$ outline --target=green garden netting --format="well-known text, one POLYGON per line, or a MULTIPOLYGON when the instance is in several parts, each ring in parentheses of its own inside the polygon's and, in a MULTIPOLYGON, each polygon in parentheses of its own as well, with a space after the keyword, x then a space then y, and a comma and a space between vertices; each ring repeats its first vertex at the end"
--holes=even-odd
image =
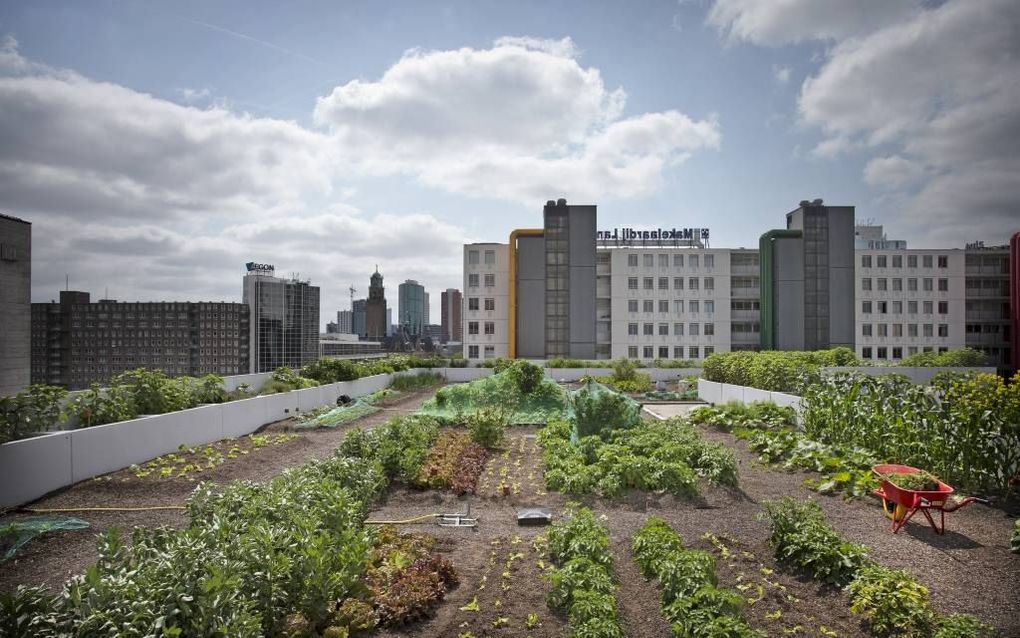
POLYGON ((384 389, 360 398, 352 403, 321 412, 303 420, 294 427, 299 430, 322 428, 334 428, 361 417, 376 413, 382 410, 376 403, 385 398, 400 396, 400 392, 389 389, 384 389))
POLYGON ((464 384, 453 385, 442 388, 422 406, 418 413, 461 424, 467 416, 482 408, 504 408, 513 412, 512 423, 517 425, 544 424, 555 414, 567 414, 571 409, 567 391, 550 379, 543 378, 528 392, 522 391, 518 378, 510 370, 464 384))
POLYGON ((567 415, 572 427, 571 441, 576 444, 579 437, 598 434, 607 429, 631 428, 641 423, 641 405, 633 399, 603 385, 590 378, 587 383, 578 390, 570 392, 571 413, 567 415))
POLYGON ((18 520, 0 525, 0 564, 14 557, 22 547, 38 536, 47 532, 56 531, 84 529, 89 527, 89 523, 76 518, 64 517, 41 517, 18 520))

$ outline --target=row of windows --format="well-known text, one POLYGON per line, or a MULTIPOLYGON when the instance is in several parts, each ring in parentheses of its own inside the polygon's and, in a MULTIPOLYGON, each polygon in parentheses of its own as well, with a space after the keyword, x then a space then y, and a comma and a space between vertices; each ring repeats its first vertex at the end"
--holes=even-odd
MULTIPOLYGON (((903 314, 904 302, 899 300, 888 301, 882 300, 875 301, 869 300, 864 300, 861 302, 863 314, 871 314, 874 312, 878 314, 889 314, 890 310, 892 314, 903 314)), ((932 314, 936 304, 932 301, 923 301, 920 306, 922 310, 923 314, 932 314)), ((917 314, 919 305, 917 300, 906 301, 907 314, 917 314)), ((938 314, 943 315, 947 315, 949 310, 949 301, 939 301, 937 305, 938 314)))
MULTIPOLYGON (((670 323, 659 323, 657 333, 656 332, 656 324, 652 323, 645 323, 641 325, 642 330, 641 334, 648 336, 653 336, 658 334, 660 336, 670 336, 670 323)), ((706 337, 714 335, 714 323, 689 323, 687 330, 687 335, 692 336, 699 336, 703 333, 706 337)), ((677 322, 673 324, 673 336, 684 336, 684 323, 677 322)), ((639 323, 628 323, 628 335, 636 337, 639 333, 639 323)))
MULTIPOLYGON (((479 311, 479 297, 468 297, 468 310, 479 311)), ((487 311, 491 311, 495 310, 495 298, 484 298, 484 309, 487 311)))
MULTIPOLYGON (((891 328, 891 337, 904 337, 904 325, 906 325, 906 336, 911 337, 919 337, 919 325, 921 333, 920 336, 927 337, 934 337, 933 332, 935 329, 935 325, 930 323, 920 324, 913 323, 907 324, 896 323, 892 324, 880 323, 877 324, 865 323, 861 325, 862 336, 869 337, 873 336, 884 337, 890 336, 890 326, 891 328)), ((948 337, 949 324, 937 324, 937 337, 948 337)))
MULTIPOLYGON (((874 290, 885 291, 889 290, 890 280, 891 282, 891 291, 903 291, 903 278, 876 278, 874 281, 875 286, 874 290)), ((918 278, 906 278, 907 290, 911 292, 918 291, 918 278)), ((933 291, 933 285, 935 280, 932 278, 922 278, 923 291, 928 292, 933 291)), ((937 289, 941 292, 948 292, 948 278, 939 278, 937 281, 937 289)), ((872 291, 872 278, 861 278, 861 285, 863 291, 872 291)))
MULTIPOLYGON (((476 272, 468 275, 468 287, 478 288, 479 284, 479 276, 476 272)), ((484 274, 484 287, 495 287, 495 274, 484 274)))
MULTIPOLYGON (((641 282, 643 290, 652 290, 656 289, 656 279, 653 277, 644 277, 641 282)), ((662 290, 670 290, 670 277, 658 277, 657 284, 657 289, 662 290)), ((708 290, 714 290, 714 277, 704 277, 701 281, 701 289, 708 290)), ((672 277, 672 290, 684 290, 684 277, 672 277)), ((687 280, 687 290, 699 290, 699 278, 690 276, 687 280)), ((639 290, 639 277, 628 277, 628 290, 639 290)))
MULTIPOLYGON (((479 358, 479 345, 468 345, 468 358, 473 359, 479 358)), ((495 347, 490 345, 484 345, 484 359, 490 359, 495 358, 495 347)))
MULTIPOLYGON (((684 267, 685 259, 685 254, 673 254, 671 259, 671 254, 658 254, 658 268, 669 268, 672 260, 672 266, 677 268, 684 267)), ((702 262, 706 268, 714 268, 714 255, 710 254, 705 255, 689 254, 686 257, 686 262, 689 268, 698 268, 702 262)), ((655 267, 656 259, 654 254, 644 254, 642 257, 643 266, 647 268, 655 267)), ((628 254, 628 267, 637 267, 639 264, 639 254, 628 254)))
MULTIPOLYGON (((888 359, 889 348, 881 346, 876 348, 877 352, 877 356, 873 358, 873 347, 863 347, 861 356, 865 359, 888 359)), ((892 355, 891 359, 903 359, 904 348, 895 346, 891 348, 892 355)), ((908 356, 917 354, 919 349, 915 346, 910 346, 906 349, 908 356)), ((944 347, 939 347, 937 352, 942 353, 947 352, 948 348, 944 347)), ((923 352, 933 352, 933 347, 923 347, 923 352)))
MULTIPOLYGON (((480 251, 476 250, 468 250, 468 264, 473 265, 479 265, 480 251)), ((495 250, 484 250, 484 263, 487 265, 491 265, 495 264, 495 250)))
MULTIPOLYGON (((659 346, 657 349, 657 358, 655 346, 644 346, 641 350, 641 355, 643 359, 650 360, 654 358, 665 359, 670 358, 670 346, 659 346)), ((686 351, 688 359, 697 359, 701 358, 702 349, 697 346, 689 346, 686 351)), ((677 359, 684 359, 684 346, 674 346, 672 349, 672 358, 677 359)), ((639 346, 630 346, 628 349, 628 358, 635 359, 639 357, 639 346)), ((714 353, 714 346, 705 346, 703 350, 704 357, 707 357, 714 353)))
MULTIPOLYGON (((475 321, 468 322, 468 335, 479 335, 479 322, 475 321)), ((495 333, 494 322, 484 322, 483 327, 485 335, 494 335, 495 333)))
MULTIPOLYGON (((685 305, 685 300, 673 300, 674 313, 683 314, 686 306, 690 313, 699 313, 703 307, 705 313, 712 314, 715 309, 713 300, 688 300, 685 305)), ((641 312, 648 313, 656 312, 656 300, 646 299, 641 301, 641 312)), ((658 313, 668 313, 670 310, 670 300, 657 300, 658 313)), ((639 313, 639 300, 635 299, 628 299, 628 313, 639 313)))
MULTIPOLYGON (((873 263, 879 268, 886 268, 890 257, 893 268, 903 268, 903 255, 875 255, 873 260, 873 255, 861 255, 861 266, 867 268, 872 267, 873 263)), ((921 255, 921 264, 923 268, 933 268, 933 255, 921 255)), ((907 268, 918 268, 918 255, 907 255, 907 268)), ((938 268, 948 268, 948 255, 937 255, 937 262, 938 268)))

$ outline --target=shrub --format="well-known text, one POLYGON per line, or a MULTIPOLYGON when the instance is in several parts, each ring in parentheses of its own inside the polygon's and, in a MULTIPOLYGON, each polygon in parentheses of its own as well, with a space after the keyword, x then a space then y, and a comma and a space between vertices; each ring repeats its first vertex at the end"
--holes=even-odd
POLYGON ((938 353, 933 351, 917 353, 901 360, 898 365, 906 367, 980 367, 988 365, 988 357, 980 351, 969 347, 964 348, 938 353))
POLYGON ((69 407, 70 412, 75 415, 81 427, 88 427, 117 422, 134 418, 137 414, 130 392, 125 386, 111 386, 103 389, 97 383, 93 383, 89 389, 76 394, 69 407))
POLYGON ((819 367, 858 365, 858 361, 853 351, 847 347, 809 352, 781 351, 767 351, 761 352, 739 351, 709 355, 702 363, 704 378, 710 381, 753 387, 765 390, 796 393, 817 378, 819 367))
POLYGON ((468 416, 467 423, 471 440, 484 447, 490 449, 497 447, 503 440, 507 428, 511 420, 511 414, 506 410, 496 407, 485 407, 468 416))
POLYGON ((640 423, 640 406, 634 401, 618 393, 607 390, 597 383, 590 381, 582 389, 573 396, 572 401, 575 414, 578 436, 587 436, 618 428, 630 428, 640 423))
POLYGON ((981 622, 972 616, 965 614, 953 614, 936 619, 936 628, 932 638, 990 638, 995 635, 995 629, 981 622))
POLYGON ((405 375, 394 378, 390 385, 391 389, 404 392, 413 392, 429 388, 443 382, 443 378, 440 373, 422 372, 415 375, 405 375))
POLYGON ((535 391, 539 386, 545 377, 544 369, 525 360, 515 360, 509 366, 502 370, 497 370, 497 373, 507 374, 522 394, 528 394, 535 391))
POLYGON ((67 391, 59 387, 34 383, 18 394, 0 398, 0 443, 17 439, 31 432, 49 430, 66 418, 62 406, 63 402, 67 395, 67 391))
POLYGON ((1011 552, 1013 553, 1020 554, 1020 518, 1014 521, 1012 533, 1010 541, 1011 552))

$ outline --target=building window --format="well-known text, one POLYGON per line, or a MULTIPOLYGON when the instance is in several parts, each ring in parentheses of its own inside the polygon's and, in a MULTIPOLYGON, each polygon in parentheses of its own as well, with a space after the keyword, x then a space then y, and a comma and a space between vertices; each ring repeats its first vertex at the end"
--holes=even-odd
POLYGON ((658 311, 661 313, 669 313, 669 300, 659 300, 658 305, 658 311))
POLYGON ((654 278, 650 277, 645 277, 643 280, 643 288, 646 290, 654 290, 654 278))
POLYGON ((902 347, 892 347, 892 358, 898 360, 903 358, 902 351, 902 347))
POLYGON ((638 267, 638 254, 627 254, 628 263, 628 267, 638 267))
POLYGON ((643 335, 648 336, 654 336, 654 323, 643 323, 643 335))
POLYGON ((491 250, 486 250, 484 253, 484 263, 487 265, 491 265, 495 264, 495 251, 491 250))
POLYGON ((902 301, 896 300, 892 302, 892 314, 902 314, 902 301))
POLYGON ((877 268, 887 268, 887 255, 877 255, 877 268))
POLYGON ((479 298, 475 297, 468 297, 468 311, 475 311, 479 310, 479 298))
POLYGON ((704 303, 704 312, 707 314, 714 314, 714 300, 705 300, 704 303))
POLYGON ((933 324, 923 324, 923 337, 933 337, 933 324))
POLYGON ((903 335, 902 324, 892 324, 892 337, 902 337, 903 335))
POLYGON ((917 255, 907 255, 907 262, 908 268, 917 268, 917 255))
POLYGON ((643 263, 646 268, 650 268, 654 266, 654 255, 650 254, 643 254, 643 263))
POLYGON ((908 287, 908 291, 913 292, 917 292, 918 288, 917 278, 908 278, 907 281, 908 287))
POLYGON ((933 278, 923 278, 923 291, 929 292, 933 290, 933 278))
POLYGON ((948 328, 949 328, 948 324, 938 324, 938 337, 948 337, 948 328))
POLYGON ((684 313, 684 300, 674 300, 674 312, 680 314, 684 313))
POLYGON ((696 346, 692 346, 688 348, 688 358, 692 359, 696 359, 700 358, 699 355, 699 348, 696 346))
POLYGON ((907 324, 907 331, 908 337, 918 337, 918 331, 917 324, 907 324))
POLYGON ((479 346, 475 345, 470 345, 468 348, 468 358, 475 359, 479 358, 479 346))
POLYGON ((707 268, 714 268, 714 255, 708 254, 710 255, 705 255, 704 260, 704 266, 707 268))
POLYGON ((943 292, 948 292, 948 279, 944 278, 938 278, 938 291, 943 292))
POLYGON ((714 277, 705 277, 704 280, 704 290, 709 291, 714 291, 714 277))
POLYGON ((872 280, 869 278, 863 278, 861 281, 861 289, 864 291, 868 291, 872 290, 872 280))
POLYGON ((699 255, 690 255, 688 261, 688 265, 692 268, 697 268, 699 265, 699 255))
POLYGON ((484 335, 494 335, 495 332, 494 327, 494 322, 484 322, 484 335))
POLYGON ((643 300, 643 312, 648 313, 654 313, 654 300, 643 300))
POLYGON ((879 314, 888 314, 888 303, 885 301, 877 301, 877 309, 879 314))
POLYGON ((699 283, 698 278, 694 277, 688 278, 688 289, 693 291, 699 289, 699 283))
POLYGON ((658 336, 669 336, 669 323, 660 323, 658 326, 658 336))
POLYGON ((495 347, 491 345, 485 345, 484 348, 484 359, 491 359, 495 358, 495 347))
POLYGON ((862 301, 862 313, 867 314, 872 314, 872 303, 870 300, 862 301))
POLYGON ((706 346, 705 348, 704 346, 703 356, 707 358, 713 354, 714 354, 714 346, 706 346))
POLYGON ((468 335, 479 335, 479 322, 474 321, 468 323, 468 335))
POLYGON ((630 299, 632 300, 628 300, 628 312, 633 313, 638 312, 638 300, 634 299, 630 299))
POLYGON ((643 355, 645 359, 652 359, 654 355, 654 348, 651 346, 645 346, 643 349, 643 355))
POLYGON ((684 259, 682 254, 674 254, 673 259, 673 266, 677 268, 683 267, 684 263, 684 259))
POLYGON ((892 264, 894 268, 902 268, 902 255, 892 255, 892 264))
POLYGON ((705 336, 714 336, 714 323, 705 323, 704 326, 704 332, 703 332, 705 336))
POLYGON ((684 324, 679 322, 674 323, 674 336, 683 336, 684 332, 684 324))
POLYGON ((628 323, 628 335, 633 336, 638 336, 638 323, 628 323))
POLYGON ((887 348, 885 347, 878 347, 877 350, 877 355, 879 359, 887 359, 887 348))
POLYGON ((902 278, 892 278, 892 291, 902 291, 902 278))
POLYGON ((888 329, 887 324, 879 323, 877 326, 877 337, 888 337, 888 329))
POLYGON ((684 351, 683 346, 674 346, 673 351, 673 357, 677 359, 683 359, 683 353, 684 351))
POLYGON ((669 346, 660 346, 658 349, 658 354, 660 359, 667 359, 669 356, 669 346))
POLYGON ((669 277, 658 277, 658 290, 669 290, 669 277))
POLYGON ((923 313, 929 315, 933 314, 933 301, 923 301, 923 313))
POLYGON ((475 265, 479 264, 479 251, 475 250, 470 250, 468 253, 468 263, 471 265, 475 265))
POLYGON ((691 323, 688 327, 688 334, 691 336, 698 336, 700 333, 700 324, 696 323, 691 323))
POLYGON ((878 291, 887 291, 887 278, 878 278, 876 282, 878 291))
POLYGON ((922 255, 922 266, 925 268, 932 268, 933 264, 933 255, 922 255))
POLYGON ((628 358, 633 359, 638 359, 638 346, 628 346, 628 358))
POLYGON ((697 314, 700 310, 700 305, 699 301, 695 300, 691 300, 688 303, 689 312, 697 314))
POLYGON ((861 266, 864 268, 872 268, 872 255, 861 255, 861 266))
POLYGON ((675 277, 673 280, 673 285, 675 290, 683 290, 683 277, 675 277))
POLYGON ((495 287, 495 274, 485 274, 484 279, 484 283, 485 287, 495 287))
POLYGON ((938 255, 938 268, 948 268, 948 256, 944 255, 938 255))
POLYGON ((468 287, 479 287, 479 274, 468 274, 468 287))
POLYGON ((862 336, 868 337, 872 336, 872 324, 868 323, 864 323, 866 324, 862 324, 862 336))
POLYGON ((669 254, 659 254, 658 258, 659 268, 669 268, 669 254))
POLYGON ((872 348, 870 347, 865 347, 863 348, 862 349, 862 358, 867 359, 872 359, 872 348))
POLYGON ((944 315, 948 314, 948 301, 939 301, 938 304, 938 314, 944 315))
POLYGON ((494 298, 485 298, 484 307, 486 311, 495 311, 495 302, 494 298))
POLYGON ((638 290, 638 277, 628 277, 628 290, 638 290))

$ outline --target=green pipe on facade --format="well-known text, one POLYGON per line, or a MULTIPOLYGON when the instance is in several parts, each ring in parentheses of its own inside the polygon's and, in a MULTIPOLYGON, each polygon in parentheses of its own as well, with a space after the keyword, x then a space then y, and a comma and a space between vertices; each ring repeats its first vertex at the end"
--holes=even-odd
POLYGON ((802 230, 775 229, 766 232, 759 239, 760 269, 760 342, 761 350, 774 350, 776 339, 775 312, 776 305, 775 294, 775 240, 785 238, 797 238, 802 236, 802 230))

